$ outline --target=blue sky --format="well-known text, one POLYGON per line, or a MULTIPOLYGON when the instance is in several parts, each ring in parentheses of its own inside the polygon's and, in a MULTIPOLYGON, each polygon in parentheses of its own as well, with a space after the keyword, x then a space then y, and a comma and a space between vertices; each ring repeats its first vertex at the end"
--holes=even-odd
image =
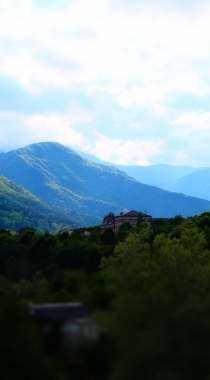
POLYGON ((210 3, 204 0, 195 1, 181 0, 49 0, 0 0, 0 149, 15 149, 35 142, 48 141, 56 141, 96 155, 105 160, 117 163, 145 165, 159 163, 165 163, 179 165, 210 166, 210 3))

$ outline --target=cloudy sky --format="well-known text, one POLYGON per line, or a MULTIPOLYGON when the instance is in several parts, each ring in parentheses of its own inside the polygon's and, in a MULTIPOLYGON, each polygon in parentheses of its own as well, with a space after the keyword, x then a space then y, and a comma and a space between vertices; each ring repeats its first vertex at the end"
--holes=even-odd
POLYGON ((159 163, 199 166, 210 166, 210 3, 204 0, 39 0, 0 0, 0 149, 13 149, 37 142, 46 141, 56 141, 96 155, 105 160, 117 163, 145 165, 159 163))

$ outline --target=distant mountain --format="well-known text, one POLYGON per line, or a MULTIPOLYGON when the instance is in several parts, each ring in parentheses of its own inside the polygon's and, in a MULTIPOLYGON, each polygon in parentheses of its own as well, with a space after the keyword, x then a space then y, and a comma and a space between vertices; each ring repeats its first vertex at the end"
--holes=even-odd
POLYGON ((91 217, 90 216, 75 212, 68 212, 65 210, 45 204, 42 200, 35 196, 25 189, 4 177, 0 174, 0 229, 13 228, 17 230, 25 226, 34 227, 37 231, 42 232, 46 230, 57 232, 62 228, 66 227, 73 228, 79 227, 83 225, 99 224, 100 219, 91 217))
POLYGON ((177 180, 184 176, 202 169, 204 168, 196 168, 188 166, 179 166, 164 164, 158 164, 146 166, 134 165, 119 165, 109 162, 104 161, 97 157, 91 154, 85 152, 77 151, 82 157, 92 161, 93 162, 105 165, 114 166, 123 171, 130 176, 145 184, 156 186, 177 180))
POLYGON ((179 193, 184 193, 188 195, 210 200, 210 167, 205 169, 198 170, 195 172, 187 175, 183 177, 176 181, 171 182, 161 185, 161 188, 171 191, 179 193))
POLYGON ((177 214, 181 214, 184 216, 199 214, 204 211, 210 211, 210 202, 197 198, 188 197, 184 195, 168 192, 153 186, 145 185, 130 177, 125 173, 114 167, 96 164, 83 158, 77 153, 71 149, 57 143, 49 143, 43 143, 35 144, 19 149, 11 151, 0 156, 0 173, 20 185, 24 187, 50 205, 78 211, 97 216, 102 217, 110 211, 117 213, 121 211, 134 209, 139 210, 144 210, 155 217, 171 217, 177 214))
POLYGON ((177 180, 185 175, 192 173, 199 169, 187 166, 179 166, 163 164, 154 164, 156 165, 142 166, 134 166, 122 165, 118 165, 118 168, 124 171, 131 176, 140 181, 147 184, 158 186, 166 182, 173 181, 177 180))

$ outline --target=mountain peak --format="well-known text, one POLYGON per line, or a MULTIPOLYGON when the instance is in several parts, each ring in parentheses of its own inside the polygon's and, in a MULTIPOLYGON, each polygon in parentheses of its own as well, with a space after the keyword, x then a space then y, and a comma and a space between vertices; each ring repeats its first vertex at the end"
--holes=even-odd
POLYGON ((107 166, 94 163, 82 157, 74 150, 59 143, 53 142, 43 142, 34 144, 0 155, 0 173, 28 190, 40 198, 45 202, 53 206, 57 206, 70 210, 75 210, 102 217, 110 211, 117 213, 123 210, 148 210, 148 213, 154 217, 172 217, 178 214, 185 216, 189 216, 210 210, 210 203, 202 199, 189 197, 182 194, 178 194, 163 190, 156 187, 143 184, 113 166, 107 166))

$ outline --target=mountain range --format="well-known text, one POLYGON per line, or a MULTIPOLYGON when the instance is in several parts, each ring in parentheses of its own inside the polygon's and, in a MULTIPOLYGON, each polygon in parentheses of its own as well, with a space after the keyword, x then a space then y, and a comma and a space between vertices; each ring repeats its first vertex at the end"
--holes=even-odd
POLYGON ((187 166, 160 164, 151 165, 147 166, 133 165, 116 165, 116 164, 104 161, 95 156, 88 153, 80 152, 82 156, 91 160, 94 162, 106 165, 112 165, 125 172, 132 177, 136 179, 145 184, 153 185, 166 190, 179 193, 182 193, 190 196, 202 198, 210 201, 210 168, 202 167, 198 168, 187 166))
POLYGON ((105 165, 114 166, 123 171, 127 173, 127 174, 143 183, 152 185, 157 186, 172 182, 178 180, 187 175, 200 170, 206 169, 208 168, 197 168, 189 166, 174 165, 164 164, 155 164, 146 166, 136 165, 127 165, 117 164, 105 161, 92 154, 86 153, 88 152, 83 152, 78 150, 77 152, 84 158, 86 158, 91 161, 96 163, 105 165))
MULTIPOLYGON (((145 211, 154 217, 172 217, 178 214, 185 216, 191 216, 206 211, 210 211, 210 202, 206 200, 175 193, 161 189, 157 187, 144 184, 133 178, 123 171, 114 166, 104 165, 91 161, 72 149, 57 143, 49 142, 43 142, 0 154, 0 174, 20 186, 27 190, 47 205, 53 208, 58 208, 64 213, 74 214, 73 222, 79 222, 79 215, 91 215, 99 221, 105 215, 111 211, 118 214, 121 211, 125 211, 133 209, 141 211, 145 211), (74 213, 80 213, 78 216, 74 213)), ((182 170, 190 170, 187 166, 182 170)))

